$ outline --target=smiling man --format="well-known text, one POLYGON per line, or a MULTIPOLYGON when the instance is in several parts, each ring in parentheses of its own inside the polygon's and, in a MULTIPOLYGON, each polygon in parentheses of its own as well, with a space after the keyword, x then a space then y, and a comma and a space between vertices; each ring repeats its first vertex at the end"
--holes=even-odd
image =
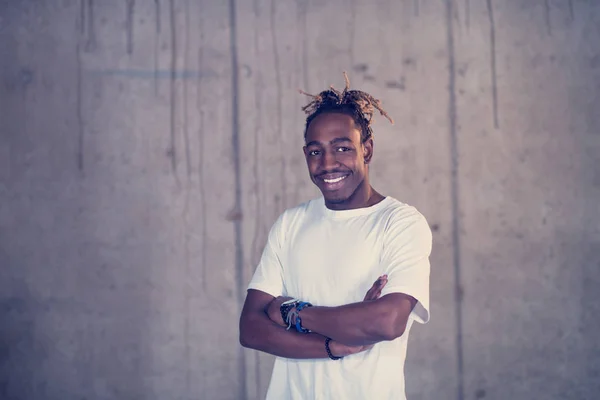
POLYGON ((377 100, 367 93, 350 88, 346 74, 346 89, 341 92, 333 88, 320 93, 303 109, 307 114, 304 152, 311 180, 320 189, 322 196, 283 212, 272 227, 259 264, 248 287, 248 292, 240 320, 240 341, 243 346, 275 355, 276 359, 266 399, 286 400, 337 399, 405 400, 404 372, 408 335, 413 322, 427 323, 429 319, 429 283, 432 234, 426 219, 414 208, 394 198, 380 194, 369 184, 369 167, 374 151, 372 119, 375 109, 392 122, 377 100))

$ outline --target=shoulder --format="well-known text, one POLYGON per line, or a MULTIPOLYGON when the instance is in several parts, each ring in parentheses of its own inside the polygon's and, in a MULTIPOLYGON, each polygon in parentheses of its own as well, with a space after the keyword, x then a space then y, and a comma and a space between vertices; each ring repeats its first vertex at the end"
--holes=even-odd
POLYGON ((285 209, 280 215, 278 219, 281 220, 281 224, 287 224, 296 220, 311 216, 318 212, 319 199, 312 199, 301 203, 293 207, 285 209))
POLYGON ((388 205, 385 209, 386 218, 385 219, 387 225, 394 224, 412 225, 413 224, 428 224, 424 215, 414 206, 402 202, 392 197, 388 197, 388 205))
POLYGON ((415 239, 418 237, 430 242, 432 234, 426 217, 414 206, 402 202, 394 198, 389 198, 389 204, 385 209, 385 217, 382 221, 385 223, 384 232, 395 236, 400 234, 405 235, 410 235, 415 239))
POLYGON ((293 207, 285 209, 279 216, 273 225, 273 229, 277 231, 281 234, 288 232, 308 218, 311 218, 319 214, 320 198, 312 199, 301 203, 293 207))

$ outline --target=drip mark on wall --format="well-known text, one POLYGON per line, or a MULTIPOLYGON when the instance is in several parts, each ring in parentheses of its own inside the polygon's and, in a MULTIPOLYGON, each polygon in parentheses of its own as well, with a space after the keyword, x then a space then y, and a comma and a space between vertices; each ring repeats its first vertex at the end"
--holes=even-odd
POLYGON ((490 27, 490 62, 491 76, 492 94, 493 114, 493 118, 494 126, 497 130, 499 128, 498 109, 497 81, 496 58, 496 49, 495 26, 495 22, 494 18, 492 0, 487 0, 487 5, 488 15, 490 27))
POLYGON ((86 21, 86 8, 85 3, 86 5, 86 0, 80 0, 80 5, 79 26, 79 31, 81 35, 85 35, 86 21))
POLYGON ((161 11, 160 0, 154 0, 155 4, 155 38, 154 61, 154 86, 155 94, 159 93, 158 92, 158 79, 159 61, 158 63, 160 44, 161 22, 161 11))
POLYGON ((276 0, 271 0, 270 19, 271 30, 270 28, 273 49, 276 85, 277 93, 277 132, 279 136, 279 142, 281 158, 280 159, 281 165, 280 176, 282 188, 282 202, 285 208, 287 204, 286 198, 287 193, 286 164, 283 139, 284 135, 282 131, 282 86, 280 62, 278 45, 276 31, 276 0))
POLYGON ((545 19, 547 31, 548 35, 552 36, 552 30, 550 16, 550 7, 549 0, 544 0, 545 15, 545 19))
MULTIPOLYGON (((233 161, 235 184, 235 196, 234 213, 241 215, 242 207, 241 169, 240 162, 240 140, 239 135, 240 123, 239 98, 240 94, 239 83, 239 68, 237 34, 236 5, 236 0, 229 0, 230 49, 231 71, 232 140, 233 161)), ((244 258, 243 251, 242 218, 236 218, 233 222, 234 226, 235 246, 236 299, 240 308, 243 303, 245 286, 244 276, 244 258)), ((247 399, 246 365, 245 358, 245 353, 242 347, 238 348, 238 371, 239 393, 237 398, 241 400, 247 399)))
POLYGON ((191 312, 190 301, 190 296, 191 290, 190 286, 192 283, 191 279, 190 256, 189 244, 190 240, 189 203, 190 191, 188 187, 185 193, 184 208, 183 207, 182 217, 184 228, 184 268, 185 268, 183 281, 184 289, 184 349, 185 377, 186 393, 189 397, 191 393, 191 367, 190 328, 190 316, 191 312))
POLYGON ((465 0, 465 22, 467 30, 468 32, 470 28, 470 0, 465 0))
POLYGON ((569 9, 571 20, 572 21, 574 21, 574 7, 573 0, 569 0, 568 5, 569 3, 569 9))
POLYGON ((158 36, 161 32, 161 9, 160 0, 154 0, 155 4, 155 32, 158 36))
MULTIPOLYGON (((192 288, 190 287, 192 280, 190 264, 189 245, 189 223, 188 214, 189 204, 191 171, 189 141, 188 126, 188 103, 187 99, 188 91, 188 85, 183 85, 183 128, 187 178, 185 188, 185 209, 184 213, 186 222, 185 229, 185 278, 184 283, 186 286, 184 294, 186 306, 185 314, 184 341, 185 352, 184 357, 186 370, 185 377, 186 396, 191 397, 191 358, 190 335, 190 323, 189 321, 191 316, 190 299, 192 288)), ((189 0, 184 3, 185 11, 185 29, 184 68, 187 68, 189 55, 189 0)))
POLYGON ((351 0, 350 10, 351 14, 351 18, 349 30, 350 34, 349 35, 349 43, 348 52, 350 60, 351 65, 354 65, 355 60, 354 51, 354 47, 356 28, 356 0, 351 0))
MULTIPOLYGON (((188 191, 189 189, 189 183, 191 176, 191 160, 189 144, 188 119, 188 107, 187 103, 188 91, 188 85, 183 84, 183 114, 184 112, 183 121, 184 145, 185 150, 186 168, 188 183, 188 191)), ((185 33, 184 40, 185 38, 184 59, 184 68, 187 68, 189 56, 189 28, 190 24, 189 19, 190 14, 189 9, 189 0, 186 0, 185 5, 185 33)))
POLYGON ((85 51, 88 52, 95 50, 96 46, 95 24, 94 19, 94 0, 88 0, 86 9, 87 13, 86 22, 87 34, 87 38, 85 47, 85 51))
POLYGON ((451 191, 452 225, 453 258, 455 289, 456 338, 457 364, 457 400, 464 400, 464 395, 463 327, 462 312, 462 302, 460 289, 462 280, 461 275, 460 239, 459 202, 459 177, 458 170, 459 166, 457 128, 456 79, 455 53, 454 44, 453 19, 453 0, 446 0, 446 18, 448 61, 448 93, 449 97, 448 106, 449 131, 450 135, 451 167, 451 191))
POLYGON ((78 128, 78 136, 77 159, 77 167, 79 171, 83 172, 84 168, 84 157, 83 153, 84 141, 84 126, 82 104, 82 62, 81 57, 80 44, 78 43, 76 48, 77 66, 77 83, 76 81, 77 89, 77 100, 76 108, 78 128))
POLYGON ((127 0, 127 5, 126 28, 126 32, 127 36, 126 41, 126 48, 127 54, 131 55, 133 52, 133 32, 134 18, 135 0, 127 0))
POLYGON ((303 2, 297 2, 298 4, 297 9, 299 14, 299 18, 301 26, 301 37, 304 40, 301 40, 302 52, 302 66, 303 90, 310 91, 308 86, 309 80, 308 73, 309 69, 308 60, 308 46, 307 44, 308 40, 306 40, 308 34, 307 23, 307 18, 309 2, 303 2))
POLYGON ((170 158, 172 171, 177 180, 177 159, 175 135, 176 125, 175 127, 176 109, 176 74, 175 76, 177 54, 176 21, 174 0, 169 0, 169 11, 171 35, 171 66, 170 89, 170 145, 168 153, 170 158))
MULTIPOLYGON (((262 123, 262 113, 258 112, 255 120, 254 137, 254 164, 253 166, 255 191, 254 189, 255 205, 254 234, 251 246, 251 256, 252 268, 259 262, 261 249, 263 228, 262 225, 263 218, 262 213, 262 199, 263 191, 260 167, 260 161, 262 158, 260 153, 261 145, 260 134, 263 130, 262 123)), ((259 69, 255 76, 254 94, 256 110, 262 110, 262 88, 264 87, 263 74, 259 69)), ((258 392, 261 389, 260 358, 256 353, 254 361, 255 383, 258 392)), ((259 53, 260 43, 259 29, 254 28, 254 56, 257 60, 260 59, 259 53)), ((256 18, 256 26, 260 26, 259 19, 258 1, 254 1, 254 11, 256 18)))
MULTIPOLYGON (((198 143, 199 147, 198 151, 199 155, 199 180, 200 204, 202 219, 201 218, 202 230, 202 287, 205 292, 207 289, 207 283, 206 272, 207 268, 206 239, 208 235, 207 228, 207 214, 206 195, 204 185, 204 141, 205 117, 203 108, 202 93, 202 79, 197 79, 197 103, 196 105, 199 117, 198 143)), ((204 35, 202 28, 201 27, 200 36, 200 47, 198 50, 198 69, 203 69, 203 57, 204 35)))

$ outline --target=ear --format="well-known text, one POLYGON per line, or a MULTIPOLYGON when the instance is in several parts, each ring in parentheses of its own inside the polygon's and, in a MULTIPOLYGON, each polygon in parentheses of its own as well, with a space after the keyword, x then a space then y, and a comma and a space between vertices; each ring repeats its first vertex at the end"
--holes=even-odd
POLYGON ((368 138, 363 144, 363 155, 365 164, 369 164, 371 161, 373 154, 373 149, 374 145, 373 138, 368 138))

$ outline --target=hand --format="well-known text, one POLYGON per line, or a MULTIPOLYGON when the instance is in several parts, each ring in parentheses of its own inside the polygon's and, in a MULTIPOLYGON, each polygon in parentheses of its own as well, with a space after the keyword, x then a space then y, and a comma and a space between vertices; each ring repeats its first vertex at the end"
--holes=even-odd
POLYGON ((265 312, 272 321, 279 325, 283 327, 287 327, 287 323, 283 320, 280 308, 283 302, 293 299, 290 297, 278 296, 269 303, 265 308, 265 312))
POLYGON ((374 344, 369 345, 357 346, 350 346, 331 340, 329 343, 329 348, 333 356, 340 357, 344 357, 366 351, 372 348, 374 344))
POLYGON ((384 287, 387 283, 387 275, 382 275, 375 281, 371 288, 367 292, 363 301, 368 301, 377 300, 381 294, 381 292, 384 287))
MULTIPOLYGON (((374 344, 369 345, 355 346, 350 346, 331 340, 329 343, 330 350, 333 355, 339 357, 343 357, 354 354, 366 351, 372 348, 374 344)), ((370 301, 377 300, 381 294, 382 290, 387 283, 387 275, 382 275, 376 280, 372 286, 367 292, 363 301, 370 301)))

